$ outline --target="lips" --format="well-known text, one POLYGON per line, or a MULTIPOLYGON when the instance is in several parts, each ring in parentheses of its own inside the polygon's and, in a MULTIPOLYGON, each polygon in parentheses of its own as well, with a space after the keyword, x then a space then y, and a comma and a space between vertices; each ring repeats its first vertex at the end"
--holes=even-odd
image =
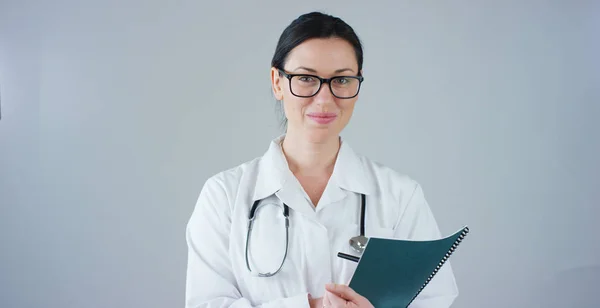
POLYGON ((317 123, 322 124, 327 124, 332 122, 336 119, 337 115, 338 114, 332 113, 310 113, 306 115, 309 117, 309 118, 317 123))

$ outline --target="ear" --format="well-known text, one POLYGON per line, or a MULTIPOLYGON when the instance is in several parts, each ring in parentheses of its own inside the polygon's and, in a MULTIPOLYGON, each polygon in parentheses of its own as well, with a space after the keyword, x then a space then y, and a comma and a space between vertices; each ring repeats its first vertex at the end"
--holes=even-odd
POLYGON ((276 68, 272 67, 271 70, 271 80, 273 93, 276 99, 280 101, 283 100, 283 91, 284 93, 282 86, 282 78, 279 73, 279 72, 276 68))

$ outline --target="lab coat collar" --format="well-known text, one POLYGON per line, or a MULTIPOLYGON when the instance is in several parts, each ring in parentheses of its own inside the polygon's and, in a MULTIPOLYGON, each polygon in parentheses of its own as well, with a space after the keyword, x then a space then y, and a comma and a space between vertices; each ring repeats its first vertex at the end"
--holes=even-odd
POLYGON ((342 189, 356 193, 361 193, 367 195, 372 194, 374 189, 374 181, 367 171, 362 157, 357 154, 350 146, 347 141, 341 139, 341 145, 330 182, 342 189))
MULTIPOLYGON (((290 202, 298 201, 297 197, 302 197, 302 190, 300 185, 290 170, 281 147, 281 142, 286 135, 282 135, 271 141, 269 148, 259 161, 258 172, 255 188, 253 195, 253 201, 263 199, 275 193, 292 200, 287 201, 283 200, 285 202, 290 202)), ((358 193, 363 193, 366 195, 372 194, 374 189, 373 182, 363 163, 362 158, 355 153, 346 141, 340 138, 341 146, 335 164, 333 173, 325 191, 318 205, 335 202, 343 199, 346 195, 346 191, 358 193)), ((288 205, 292 208, 292 203, 288 205)), ((309 196, 304 193, 305 197, 309 196)))
POLYGON ((263 199, 270 196, 280 190, 289 179, 289 175, 291 173, 281 147, 281 141, 283 140, 284 134, 276 139, 272 140, 268 149, 264 155, 260 159, 258 163, 258 172, 253 197, 253 201, 263 199))

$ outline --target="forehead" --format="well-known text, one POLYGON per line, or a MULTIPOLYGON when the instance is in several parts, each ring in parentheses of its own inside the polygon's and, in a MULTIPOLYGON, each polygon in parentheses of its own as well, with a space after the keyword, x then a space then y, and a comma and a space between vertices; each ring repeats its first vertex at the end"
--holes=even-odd
POLYGON ((289 54, 285 66, 285 70, 296 72, 298 67, 304 67, 314 69, 317 73, 325 76, 332 74, 337 70, 348 68, 354 73, 358 74, 358 65, 354 49, 350 43, 343 39, 337 38, 328 38, 320 39, 311 39, 306 41, 295 47, 289 54))

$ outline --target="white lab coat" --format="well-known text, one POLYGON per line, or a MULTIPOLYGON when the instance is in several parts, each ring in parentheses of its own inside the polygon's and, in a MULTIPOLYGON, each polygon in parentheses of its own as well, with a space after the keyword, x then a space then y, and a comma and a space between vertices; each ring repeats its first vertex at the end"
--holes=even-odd
MULTIPOLYGON (((329 282, 348 284, 357 264, 337 257, 337 252, 353 253, 348 243, 350 238, 359 234, 361 193, 366 195, 365 236, 389 237, 407 239, 434 239, 442 236, 418 183, 406 176, 357 154, 343 140, 330 181, 315 208, 288 166, 280 147, 281 136, 271 142, 269 149, 263 156, 212 176, 205 182, 187 226, 186 235, 188 254, 185 308, 216 307, 261 307, 265 308, 308 307, 308 293, 316 298, 324 295, 324 285, 329 282), (245 251, 249 211, 254 201, 264 199, 259 207, 250 240, 249 253, 250 265, 253 271, 272 272, 278 268, 285 252, 285 225, 282 213, 282 201, 290 207, 289 250, 281 271, 272 277, 255 277, 246 268, 245 251)), ((410 306, 444 308, 450 306, 459 293, 450 264, 448 261, 430 283, 410 306)))

